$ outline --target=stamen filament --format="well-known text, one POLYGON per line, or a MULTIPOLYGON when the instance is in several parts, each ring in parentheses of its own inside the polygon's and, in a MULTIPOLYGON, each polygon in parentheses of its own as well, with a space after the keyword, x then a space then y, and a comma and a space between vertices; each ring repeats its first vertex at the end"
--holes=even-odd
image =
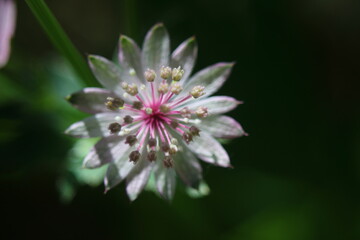
POLYGON ((159 122, 156 123, 157 127, 157 131, 158 131, 162 142, 165 142, 165 138, 164 138, 163 134, 159 125, 159 122))
POLYGON ((146 126, 142 137, 139 143, 139 145, 137 149, 139 151, 143 145, 144 142, 149 130, 149 126, 146 126))
POLYGON ((191 95, 188 95, 184 97, 183 98, 177 101, 173 102, 172 103, 170 106, 170 107, 174 107, 184 102, 192 97, 191 95))
POLYGON ((163 130, 165 135, 167 139, 169 144, 171 144, 171 143, 168 133, 165 128, 164 124, 161 122, 160 121, 160 125, 163 130))

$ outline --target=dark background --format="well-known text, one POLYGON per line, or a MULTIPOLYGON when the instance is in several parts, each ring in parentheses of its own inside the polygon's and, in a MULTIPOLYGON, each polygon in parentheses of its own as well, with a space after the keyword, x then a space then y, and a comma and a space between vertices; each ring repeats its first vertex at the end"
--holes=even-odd
POLYGON ((234 169, 223 169, 204 164, 204 176, 212 192, 203 198, 193 199, 187 195, 182 184, 178 184, 175 200, 169 204, 147 190, 133 203, 129 203, 123 183, 104 196, 103 186, 93 187, 70 180, 76 187, 76 194, 72 201, 62 202, 58 188, 59 179, 74 179, 65 160, 76 140, 62 134, 67 126, 85 116, 68 106, 63 97, 81 87, 76 84, 64 64, 24 2, 18 1, 18 20, 11 59, 7 67, 0 70, 0 183, 1 225, 0 238, 5 239, 31 238, 44 239, 172 239, 285 240, 360 239, 359 171, 360 167, 360 96, 359 91, 360 69, 360 2, 353 0, 264 0, 212 1, 208 0, 152 1, 48 0, 48 4, 74 43, 83 54, 90 53, 112 58, 120 33, 128 35, 141 44, 147 30, 155 23, 164 22, 171 36, 173 49, 185 39, 195 34, 199 44, 199 56, 195 71, 219 61, 237 61, 229 79, 218 94, 232 96, 246 103, 229 114, 237 119, 250 135, 233 141, 225 146, 231 157, 234 169))

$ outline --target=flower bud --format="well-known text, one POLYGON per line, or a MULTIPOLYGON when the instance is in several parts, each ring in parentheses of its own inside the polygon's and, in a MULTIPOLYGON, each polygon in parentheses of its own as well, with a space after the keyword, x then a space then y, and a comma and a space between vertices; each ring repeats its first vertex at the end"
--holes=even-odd
POLYGON ((170 148, 169 144, 165 142, 164 142, 161 147, 161 150, 164 152, 168 152, 170 148))
POLYGON ((109 110, 113 110, 113 111, 117 110, 122 107, 123 107, 124 103, 124 102, 125 101, 120 98, 118 98, 108 97, 106 100, 105 104, 106 106, 109 110))
POLYGON ((155 80, 156 76, 156 75, 155 71, 151 69, 147 69, 144 74, 144 76, 146 80, 146 81, 151 82, 153 82, 155 80))
POLYGON ((156 140, 154 138, 150 138, 148 142, 149 147, 155 147, 156 145, 156 140))
POLYGON ((199 136, 200 131, 197 127, 193 126, 192 125, 189 129, 189 133, 190 132, 192 136, 199 136))
POLYGON ((158 92, 164 94, 168 92, 168 84, 166 83, 160 83, 159 87, 158 88, 158 92))
POLYGON ((127 89, 129 85, 128 84, 127 82, 123 82, 122 81, 121 86, 125 91, 127 89))
POLYGON ((131 116, 127 115, 124 117, 124 122, 128 124, 131 124, 133 122, 133 118, 131 116))
POLYGON ((160 75, 162 79, 168 79, 170 77, 171 73, 171 68, 167 66, 168 67, 162 66, 160 70, 160 75))
POLYGON ((125 90, 129 95, 134 96, 138 94, 138 88, 136 84, 134 83, 130 84, 129 84, 125 90))
POLYGON ((195 112, 196 115, 201 118, 204 118, 208 116, 208 109, 205 107, 198 107, 196 111, 195 112))
POLYGON ((149 115, 151 115, 153 113, 153 109, 148 107, 148 108, 145 109, 145 112, 149 115))
POLYGON ((134 101, 133 104, 133 108, 136 109, 141 110, 143 107, 143 103, 139 101, 134 101))
POLYGON ((174 162, 173 161, 171 157, 169 156, 165 156, 164 161, 163 159, 163 163, 164 167, 169 168, 173 167, 174 162))
POLYGON ((172 71, 172 80, 175 81, 180 81, 184 73, 184 71, 180 66, 177 68, 173 68, 172 71))
POLYGON ((172 138, 171 141, 172 144, 174 145, 178 145, 178 140, 176 138, 172 138))
POLYGON ((181 84, 177 83, 173 83, 171 86, 171 92, 177 95, 184 89, 182 87, 181 84))
POLYGON ((163 113, 168 113, 170 111, 170 107, 168 105, 164 104, 163 103, 160 107, 160 111, 163 113))
POLYGON ((133 146, 137 141, 137 139, 135 135, 130 135, 126 137, 125 144, 130 144, 128 145, 133 146))
POLYGON ((117 133, 121 131, 121 125, 119 123, 115 122, 110 124, 109 123, 108 130, 109 130, 111 134, 113 134, 117 133))
POLYGON ((177 153, 178 149, 176 145, 172 144, 171 143, 170 147, 169 151, 168 151, 170 155, 175 155, 177 153))
POLYGON ((182 135, 183 140, 184 140, 188 145, 193 139, 192 135, 186 132, 182 135))
POLYGON ((129 155, 129 161, 134 163, 135 164, 136 164, 138 160, 139 160, 141 156, 140 152, 136 150, 137 151, 132 151, 129 155))
POLYGON ((193 88, 190 92, 190 93, 194 98, 198 98, 206 93, 204 91, 205 87, 203 86, 198 85, 198 86, 193 87, 193 88))
POLYGON ((129 71, 129 75, 131 76, 135 76, 136 74, 135 68, 134 70, 132 67, 129 71))
POLYGON ((172 120, 170 123, 170 126, 175 129, 179 126, 179 124, 176 120, 172 120))
POLYGON ((157 157, 156 155, 156 151, 152 150, 149 152, 148 151, 147 157, 148 161, 152 162, 156 161, 157 157))
POLYGON ((180 113, 182 117, 187 118, 191 118, 191 112, 189 108, 188 107, 184 107, 184 108, 180 110, 180 113))

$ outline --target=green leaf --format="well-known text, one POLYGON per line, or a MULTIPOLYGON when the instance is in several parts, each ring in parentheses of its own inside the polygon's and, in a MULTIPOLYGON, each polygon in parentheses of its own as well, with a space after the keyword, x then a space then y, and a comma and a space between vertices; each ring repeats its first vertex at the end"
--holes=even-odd
POLYGON ((73 44, 51 11, 43 0, 26 0, 26 2, 35 16, 53 44, 57 49, 69 62, 71 64, 74 71, 85 84, 89 86, 98 86, 98 84, 91 72, 85 60, 73 44))

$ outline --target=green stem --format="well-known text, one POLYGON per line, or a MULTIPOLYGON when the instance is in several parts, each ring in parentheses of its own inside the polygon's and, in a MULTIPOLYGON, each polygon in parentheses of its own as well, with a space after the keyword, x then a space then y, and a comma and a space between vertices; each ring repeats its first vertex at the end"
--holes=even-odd
POLYGON ((74 71, 83 82, 88 86, 96 86, 98 85, 83 56, 79 52, 73 44, 54 16, 51 11, 43 0, 26 0, 26 2, 44 30, 50 39, 50 40, 57 49, 69 62, 72 66, 74 71))

